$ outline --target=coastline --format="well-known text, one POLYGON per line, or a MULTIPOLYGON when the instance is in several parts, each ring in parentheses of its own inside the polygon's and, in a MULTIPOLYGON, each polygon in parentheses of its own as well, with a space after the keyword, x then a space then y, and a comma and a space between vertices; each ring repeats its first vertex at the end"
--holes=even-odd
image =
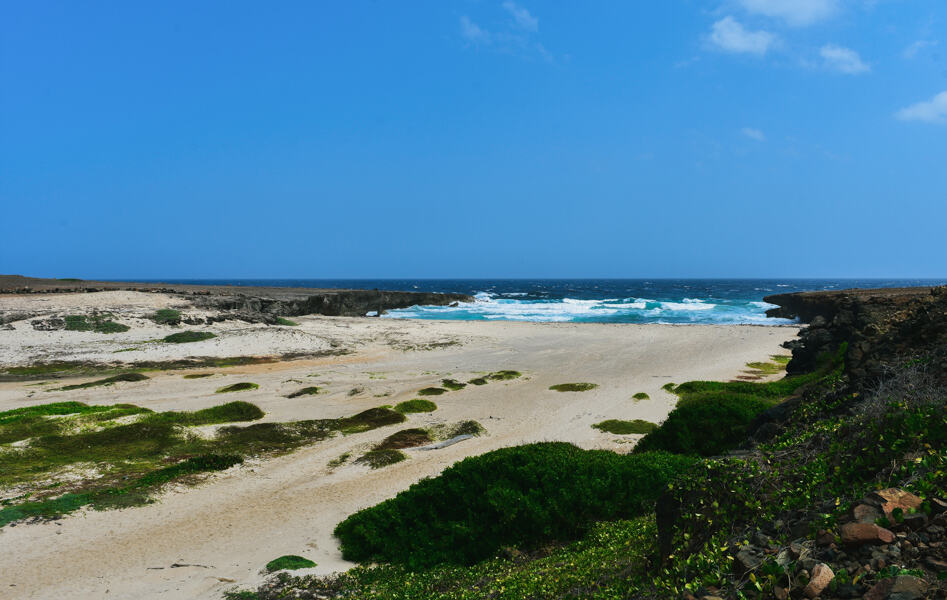
MULTIPOLYGON (((212 476, 195 487, 174 486, 151 505, 111 511, 81 511, 59 520, 0 529, 5 547, 16 549, 0 557, 0 570, 11 575, 13 598, 39 598, 62 594, 134 598, 169 597, 216 598, 225 589, 259 583, 263 564, 282 554, 304 554, 319 564, 311 572, 326 573, 346 568, 331 533, 336 523, 355 511, 392 496, 418 479, 434 475, 459 459, 502 447, 544 440, 569 441, 581 447, 628 452, 640 435, 610 435, 591 426, 606 419, 663 420, 677 400, 661 386, 696 379, 733 379, 745 371, 746 364, 782 352, 780 344, 795 337, 798 327, 713 325, 689 326, 646 324, 421 321, 309 316, 295 318, 296 327, 228 320, 203 326, 219 337, 176 346, 142 341, 187 328, 141 323, 125 333, 103 335, 89 331, 36 331, 28 322, 14 322, 15 331, 0 331, 1 336, 21 335, 11 353, 23 364, 36 360, 133 361, 249 353, 259 355, 262 349, 318 351, 334 347, 338 355, 207 369, 213 376, 192 381, 181 376, 194 370, 147 371, 148 380, 65 392, 53 390, 73 381, 50 380, 47 386, 24 381, 0 383, 0 410, 66 400, 97 404, 130 403, 154 410, 197 410, 223 402, 214 390, 234 382, 253 381, 260 388, 234 395, 264 410, 263 423, 340 417, 379 405, 395 405, 447 377, 466 381, 493 371, 516 369, 522 378, 467 388, 436 397, 437 411, 410 415, 404 427, 435 427, 472 418, 483 425, 486 434, 432 452, 408 451, 409 460, 377 470, 349 462, 334 469, 328 465, 345 453, 360 453, 400 428, 392 425, 362 434, 336 436, 276 458, 249 462, 212 476), (597 388, 580 394, 549 391, 551 385, 575 381, 596 383, 597 388), (319 395, 290 399, 285 396, 305 384, 321 387, 319 395), (139 349, 115 354, 115 349, 138 342, 139 349), (648 393, 648 400, 634 401, 636 392, 648 393)), ((173 298, 160 293, 115 291, 55 296, 2 296, 2 302, 48 300, 104 310, 150 311, 173 298), (112 305, 97 301, 112 297, 112 305)))

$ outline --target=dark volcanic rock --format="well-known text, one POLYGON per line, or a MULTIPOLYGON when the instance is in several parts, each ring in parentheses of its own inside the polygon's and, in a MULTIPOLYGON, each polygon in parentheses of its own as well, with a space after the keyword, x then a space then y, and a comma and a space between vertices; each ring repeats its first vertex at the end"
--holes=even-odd
MULTIPOLYGON (((811 324, 800 333, 800 339, 788 344, 794 355, 787 368, 787 373, 794 374, 811 371, 817 365, 820 354, 834 351, 843 341, 848 343, 845 359, 847 373, 856 381, 876 379, 881 375, 886 365, 898 358, 929 352, 947 343, 947 286, 934 287, 892 288, 869 290, 849 290, 826 292, 806 292, 768 296, 763 300, 780 306, 767 312, 768 316, 796 318, 811 324)), ((940 371, 947 378, 947 356, 940 356, 940 371)))

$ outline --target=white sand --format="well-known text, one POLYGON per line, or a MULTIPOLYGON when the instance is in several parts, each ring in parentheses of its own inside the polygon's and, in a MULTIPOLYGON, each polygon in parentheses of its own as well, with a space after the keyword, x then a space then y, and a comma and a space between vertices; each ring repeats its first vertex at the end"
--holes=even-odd
MULTIPOLYGON (((26 321, 15 323, 16 331, 0 331, 0 362, 23 364, 38 356, 60 359, 102 357, 136 360, 306 351, 334 344, 352 351, 345 356, 216 370, 213 378, 185 380, 180 372, 157 373, 147 381, 63 393, 21 383, 0 383, 0 410, 67 399, 95 403, 129 402, 157 410, 192 410, 221 403, 222 397, 213 393, 220 386, 240 381, 258 382, 260 389, 224 397, 257 403, 272 421, 338 417, 416 397, 414 392, 449 377, 465 380, 485 372, 511 368, 525 373, 523 379, 467 388, 431 399, 440 407, 433 414, 411 415, 405 424, 323 441, 280 458, 235 467, 194 488, 172 490, 153 505, 117 511, 76 513, 56 522, 0 528, 0 598, 219 598, 222 590, 259 583, 262 565, 283 554, 301 554, 319 563, 311 572, 325 573, 347 568, 330 533, 338 522, 353 512, 390 497, 422 477, 432 476, 461 458, 502 447, 542 440, 565 440, 583 447, 628 451, 639 436, 616 436, 593 429, 591 424, 610 418, 662 421, 677 399, 660 388, 666 383, 698 379, 731 379, 748 363, 785 351, 778 346, 798 333, 795 327, 643 325, 433 321, 302 317, 298 328, 219 324, 213 327, 219 339, 167 349, 160 344, 145 344, 141 351, 112 354, 130 341, 166 336, 173 329, 151 325, 115 336, 73 332, 35 332, 26 321), (409 460, 379 470, 348 464, 331 471, 327 464, 345 452, 357 453, 401 428, 453 422, 475 418, 489 433, 434 451, 408 451, 409 460), (581 394, 548 391, 550 384, 591 381, 600 387, 581 394), (285 394, 310 384, 326 388, 324 394, 287 400, 285 394), (648 392, 650 400, 632 401, 635 392, 648 392), (173 563, 203 566, 170 568, 173 563)), ((96 293, 58 297, 96 302, 96 293)), ((156 294, 141 294, 166 307, 156 294)), ((123 296, 114 302, 146 300, 123 296)))

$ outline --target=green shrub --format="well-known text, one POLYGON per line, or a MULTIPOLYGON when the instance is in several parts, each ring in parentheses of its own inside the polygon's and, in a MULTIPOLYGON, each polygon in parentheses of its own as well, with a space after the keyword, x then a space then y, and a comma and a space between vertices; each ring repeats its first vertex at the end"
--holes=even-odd
POLYGON ((509 370, 503 370, 495 372, 486 375, 487 379, 499 381, 515 379, 521 377, 521 373, 517 371, 509 370))
POLYGON ((130 327, 107 319, 108 314, 94 314, 90 317, 83 315, 70 315, 64 317, 65 323, 65 329, 71 331, 94 331, 98 333, 119 333, 129 331, 130 327))
POLYGON ((582 392, 591 390, 597 388, 599 385, 592 383, 564 383, 550 386, 550 390, 561 392, 582 392))
POLYGON ((64 317, 65 325, 65 329, 68 331, 91 331, 93 327, 85 315, 68 315, 64 317))
POLYGON ((288 398, 295 398, 303 396, 314 395, 318 394, 320 392, 320 388, 316 386, 309 386, 296 391, 286 396, 288 398))
POLYGON ((431 412, 437 409, 437 405, 433 402, 422 399, 414 399, 398 403, 393 409, 403 414, 431 412))
POLYGON ((175 325, 181 322, 181 314, 179 311, 172 309, 159 309, 149 317, 155 322, 159 324, 164 324, 175 325))
POLYGON ((480 377, 469 380, 468 383, 470 384, 480 386, 485 385, 489 382, 488 381, 485 377, 480 377))
POLYGON ((432 441, 430 435, 426 430, 418 428, 410 428, 395 433, 389 436, 374 446, 375 450, 403 449, 425 445, 432 441))
POLYGON ((503 546, 533 547, 548 540, 576 539, 595 521, 629 517, 649 512, 670 478, 688 466, 693 459, 661 453, 627 456, 599 450, 582 450, 568 443, 549 442, 502 449, 456 463, 436 478, 422 480, 394 498, 354 514, 338 525, 334 533, 341 541, 344 558, 360 562, 379 561, 402 563, 414 568, 446 562, 467 564, 489 557, 503 546))
POLYGON ((366 464, 373 469, 382 468, 406 460, 406 455, 401 451, 394 449, 374 449, 367 452, 362 456, 355 460, 356 463, 366 464))
POLYGON ((363 411, 351 417, 343 418, 336 421, 335 426, 338 430, 345 434, 357 433, 388 425, 396 424, 404 422, 406 418, 403 414, 385 407, 378 407, 363 411))
POLYGON ((300 323, 281 317, 276 318, 276 324, 284 326, 298 326, 300 323))
POLYGON ((638 400, 645 400, 650 398, 648 394, 643 392, 638 392, 633 395, 633 399, 638 400))
POLYGON ((442 379, 442 386, 450 390, 455 391, 465 388, 467 384, 458 381, 454 379, 442 379))
POLYGON ((224 404, 196 411, 180 412, 171 411, 159 413, 149 416, 149 420, 167 422, 187 426, 195 426, 234 422, 253 421, 263 417, 264 413, 260 408, 253 404, 241 401, 235 401, 224 404))
POLYGON ((257 389, 259 388, 259 385, 251 382, 241 382, 222 387, 217 389, 215 393, 227 393, 245 391, 257 389))
POLYGON ((169 343, 189 343, 201 341, 217 337, 216 335, 210 332, 200 332, 188 330, 166 336, 162 341, 169 343))
POLYGON ((295 555, 284 555, 267 563, 265 570, 270 573, 281 570, 294 570, 315 567, 316 563, 303 557, 295 555))
POLYGON ((680 402, 661 425, 638 442, 634 452, 645 452, 659 450, 682 454, 708 456, 717 455, 736 446, 744 440, 747 427, 757 415, 772 406, 772 402, 744 394, 715 394, 707 397, 693 398, 680 402))
POLYGON ((143 381, 150 378, 140 373, 125 373, 106 378, 89 382, 64 386, 57 389, 65 391, 77 389, 82 389, 100 386, 107 386, 117 382, 132 382, 143 381))
POLYGON ((417 391, 418 395, 427 396, 440 395, 446 393, 447 390, 441 388, 433 387, 429 387, 417 391))
POLYGON ((182 378, 189 379, 196 379, 209 377, 213 375, 213 373, 197 373, 193 374, 185 374, 182 378))
POLYGON ((649 433, 657 428, 656 424, 646 421, 638 419, 630 421, 610 419, 593 425, 593 427, 602 431, 614 434, 622 435, 633 434, 645 434, 649 433))

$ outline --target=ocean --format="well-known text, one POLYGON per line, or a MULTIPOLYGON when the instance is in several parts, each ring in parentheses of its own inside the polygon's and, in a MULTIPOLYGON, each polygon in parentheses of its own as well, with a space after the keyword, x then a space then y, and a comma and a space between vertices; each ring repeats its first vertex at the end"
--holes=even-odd
POLYGON ((532 321, 537 322, 607 322, 630 323, 721 324, 792 324, 792 320, 767 318, 764 311, 774 306, 762 301, 765 295, 797 291, 834 290, 857 287, 894 287, 945 284, 945 280, 897 279, 528 279, 342 279, 162 279, 167 283, 220 285, 369 289, 465 293, 475 297, 475 301, 454 306, 421 306, 389 311, 383 318, 532 321))

